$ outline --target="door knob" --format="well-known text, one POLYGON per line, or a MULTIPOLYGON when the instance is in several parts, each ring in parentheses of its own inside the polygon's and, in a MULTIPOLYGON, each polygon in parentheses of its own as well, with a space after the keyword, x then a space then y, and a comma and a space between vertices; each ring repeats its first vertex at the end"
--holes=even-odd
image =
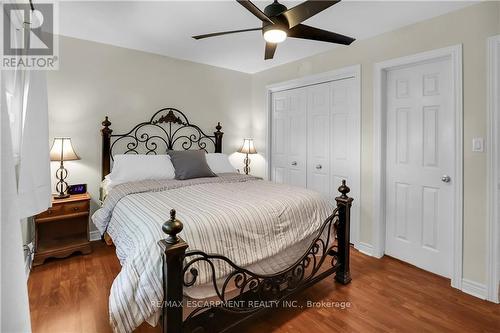
POLYGON ((320 164, 316 165, 316 169, 320 170, 321 168, 322 170, 322 166, 323 165, 320 164))
POLYGON ((291 164, 292 166, 296 166, 297 164, 296 160, 295 162, 294 160, 291 164))
POLYGON ((451 181, 451 177, 447 175, 443 175, 441 178, 441 181, 447 183, 449 183, 451 181))

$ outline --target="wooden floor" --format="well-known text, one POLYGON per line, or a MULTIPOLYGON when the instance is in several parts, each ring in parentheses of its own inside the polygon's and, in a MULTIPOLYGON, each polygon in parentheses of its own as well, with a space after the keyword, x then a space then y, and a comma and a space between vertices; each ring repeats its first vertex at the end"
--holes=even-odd
MULTIPOLYGON (((267 313, 260 318, 238 328, 238 333, 295 332, 303 333, 324 332, 500 332, 500 306, 473 297, 451 288, 448 280, 388 257, 378 260, 353 250, 351 265, 353 281, 347 286, 342 286, 327 279, 305 291, 296 299, 299 305, 306 305, 307 301, 322 302, 349 302, 350 307, 314 307, 299 309, 282 309, 267 313)), ((86 256, 75 256, 65 259, 51 261, 32 270, 29 280, 29 288, 32 328, 33 333, 111 332, 108 322, 108 299, 111 283, 121 268, 112 247, 108 247, 99 242, 93 242, 94 253, 86 256)), ((158 328, 143 324, 136 332, 159 332, 158 328)))

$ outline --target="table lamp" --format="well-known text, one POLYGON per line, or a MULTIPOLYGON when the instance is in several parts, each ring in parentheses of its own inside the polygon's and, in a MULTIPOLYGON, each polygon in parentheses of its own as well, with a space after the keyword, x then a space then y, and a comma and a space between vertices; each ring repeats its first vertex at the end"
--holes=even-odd
POLYGON ((244 160, 245 165, 244 170, 245 174, 248 175, 250 171, 250 166, 249 168, 250 160, 248 156, 250 154, 256 154, 257 152, 254 146, 254 143, 252 138, 245 138, 242 146, 238 151, 238 152, 246 154, 246 156, 244 160))
POLYGON ((68 185, 65 181, 68 175, 68 171, 64 168, 63 161, 80 160, 79 156, 75 152, 72 146, 71 139, 66 137, 58 137, 54 139, 52 147, 50 151, 50 157, 51 161, 60 161, 60 166, 56 172, 56 177, 58 181, 55 188, 58 194, 53 197, 56 199, 60 199, 69 197, 69 194, 67 193, 68 185))

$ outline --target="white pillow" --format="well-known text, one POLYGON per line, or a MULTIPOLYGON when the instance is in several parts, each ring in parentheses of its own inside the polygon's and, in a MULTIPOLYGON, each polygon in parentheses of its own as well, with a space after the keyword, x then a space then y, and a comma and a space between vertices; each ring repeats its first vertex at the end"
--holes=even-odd
POLYGON ((237 172, 237 171, 230 162, 227 155, 220 153, 208 153, 206 156, 206 160, 208 165, 213 172, 217 174, 220 173, 233 173, 237 172))
POLYGON ((112 171, 110 175, 110 179, 113 187, 119 184, 130 182, 145 180, 174 179, 175 171, 169 156, 165 155, 123 154, 125 155, 115 155, 112 171))

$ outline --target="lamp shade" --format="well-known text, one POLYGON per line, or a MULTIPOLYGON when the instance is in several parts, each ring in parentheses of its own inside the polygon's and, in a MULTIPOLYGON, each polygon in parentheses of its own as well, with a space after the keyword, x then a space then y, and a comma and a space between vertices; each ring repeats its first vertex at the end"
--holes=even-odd
POLYGON ((252 138, 245 138, 242 146, 238 151, 238 152, 246 154, 256 154, 257 152, 254 146, 254 142, 252 138))
POLYGON ((50 153, 50 157, 51 161, 61 161, 80 160, 79 156, 75 152, 72 146, 71 139, 69 138, 65 138, 59 137, 54 139, 50 153))

